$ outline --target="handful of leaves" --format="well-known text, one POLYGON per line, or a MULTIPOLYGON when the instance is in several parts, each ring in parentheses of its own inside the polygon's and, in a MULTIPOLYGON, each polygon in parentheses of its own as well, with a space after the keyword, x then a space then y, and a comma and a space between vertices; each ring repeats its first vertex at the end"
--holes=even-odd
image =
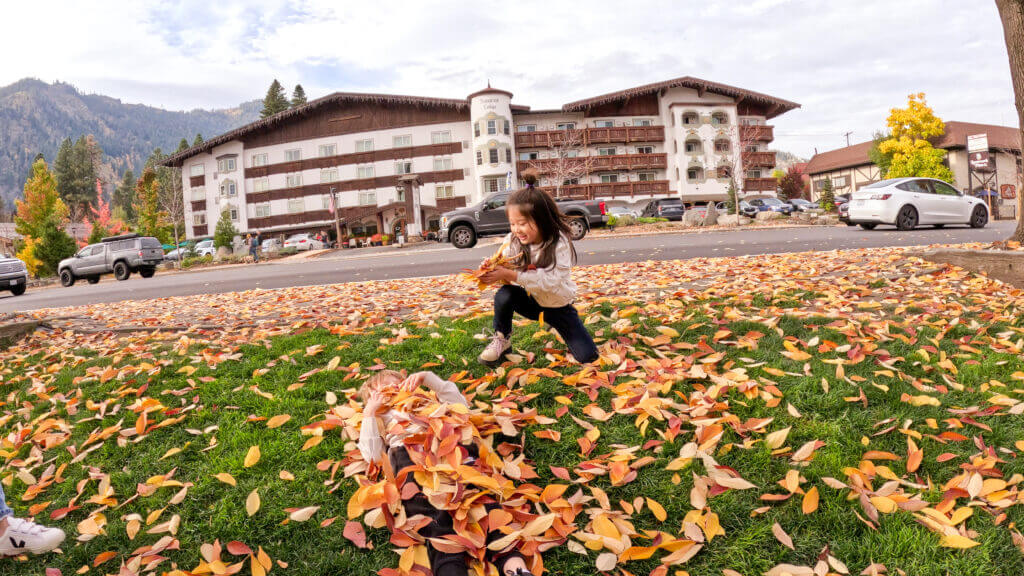
POLYGON ((480 267, 475 270, 468 269, 464 269, 462 276, 468 280, 477 283, 478 289, 483 290, 487 288, 488 284, 481 280, 482 276, 489 272, 493 271, 500 267, 511 267, 515 265, 515 258, 509 258, 505 257, 504 252, 507 244, 503 243, 496 253, 482 263, 480 267))

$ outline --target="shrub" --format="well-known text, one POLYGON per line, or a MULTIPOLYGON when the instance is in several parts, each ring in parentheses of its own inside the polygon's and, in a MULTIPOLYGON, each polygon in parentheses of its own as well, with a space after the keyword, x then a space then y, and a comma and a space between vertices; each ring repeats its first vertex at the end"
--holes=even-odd
POLYGON ((225 247, 233 250, 233 245, 234 237, 238 234, 237 230, 231 220, 230 215, 228 210, 224 210, 221 215, 216 225, 214 235, 214 246, 217 248, 225 247))
POLYGON ((636 220, 642 224, 647 224, 663 222, 668 222, 669 220, 665 218, 641 217, 636 220))
POLYGON ((608 216, 607 225, 608 227, 613 228, 619 225, 619 220, 618 216, 614 215, 610 215, 608 216))

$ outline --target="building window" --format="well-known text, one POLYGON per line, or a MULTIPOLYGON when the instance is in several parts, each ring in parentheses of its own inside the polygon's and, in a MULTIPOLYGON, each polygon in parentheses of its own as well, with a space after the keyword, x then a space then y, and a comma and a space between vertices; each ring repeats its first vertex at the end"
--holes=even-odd
POLYGON ((702 145, 699 139, 688 139, 685 143, 685 152, 691 154, 700 154, 702 150, 702 145))
POLYGON ((259 154, 253 154, 251 157, 251 167, 257 167, 264 166, 268 164, 268 153, 261 153, 259 154))
POLYGON ((751 170, 747 170, 745 176, 747 178, 762 178, 762 173, 760 169, 753 169, 751 170))
POLYGON ((504 125, 503 132, 506 136, 510 134, 510 123, 508 120, 504 120, 504 125))
POLYGON ((218 160, 218 172, 233 172, 236 168, 236 158, 232 157, 227 158, 223 158, 218 160))
POLYGON ((393 147, 396 148, 403 147, 407 147, 411 146, 411 135, 399 135, 393 137, 393 147))
POLYGON ((498 192, 500 188, 500 183, 503 178, 488 178, 484 180, 484 188, 486 193, 491 193, 498 192))
POLYGON ((564 123, 556 123, 556 129, 561 130, 571 130, 575 129, 575 122, 566 122, 564 123))
POLYGON ((374 150, 373 139, 365 139, 361 140, 357 140, 355 143, 355 152, 370 152, 374 150))
POLYGON ((298 187, 302 185, 302 177, 301 173, 295 173, 293 174, 288 174, 286 177, 286 186, 290 188, 298 187))
POLYGON ((524 124, 522 125, 517 125, 516 130, 518 132, 532 132, 536 131, 536 124, 524 124))
POLYGON ((687 169, 687 180, 691 182, 697 181, 703 178, 703 169, 695 167, 687 169))
POLYGON ((833 179, 833 186, 839 188, 847 186, 847 181, 845 176, 840 176, 833 179))
POLYGON ((729 122, 727 114, 723 112, 714 112, 711 117, 711 124, 715 126, 727 125, 729 122))
POLYGON ((698 115, 694 112, 685 112, 682 117, 682 125, 695 125, 699 123, 699 119, 698 115))
POLYGON ((571 179, 566 179, 562 182, 564 186, 571 185, 578 185, 579 183, 579 178, 569 178, 571 179))
POLYGON ((477 138, 481 135, 479 122, 475 122, 474 125, 474 134, 477 138))
POLYGON ((505 148, 505 162, 507 163, 511 163, 512 161, 512 157, 511 148, 505 148))
POLYGON ((478 150, 476 152, 476 164, 478 165, 482 165, 482 151, 478 150))
POLYGON ((600 177, 600 183, 615 183, 619 182, 619 174, 601 174, 600 177))
POLYGON ((337 168, 333 168, 329 169, 325 169, 321 170, 320 177, 320 182, 325 183, 334 182, 339 180, 339 172, 337 168))
POLYGON ((726 153, 730 152, 731 148, 731 144, 729 140, 721 139, 715 140, 715 151, 718 153, 726 153))
POLYGON ((498 164, 499 160, 498 150, 495 148, 489 149, 489 162, 492 164, 498 164))
POLYGON ((760 125, 760 120, 756 118, 752 118, 746 117, 748 118, 740 118, 740 125, 753 126, 760 125))
POLYGON ((614 127, 614 122, 611 120, 600 120, 595 122, 595 127, 602 128, 610 128, 614 127))
POLYGON ((358 204, 361 206, 376 205, 377 201, 376 196, 376 191, 360 191, 358 194, 358 204))
POLYGON ((492 119, 493 120, 487 120, 486 127, 487 125, 487 134, 492 135, 497 134, 497 121, 492 119))
POLYGON ((605 156, 616 155, 617 152, 615 147, 609 147, 605 148, 598 148, 598 155, 605 156))
POLYGON ((205 187, 201 186, 191 189, 191 200, 195 201, 206 200, 206 196, 205 187))
POLYGON ((263 218, 271 216, 270 203, 263 203, 254 205, 254 218, 263 218))
POLYGON ((452 158, 433 158, 433 171, 451 170, 453 165, 452 158))
POLYGON ((649 119, 633 119, 633 126, 640 127, 645 127, 652 126, 652 121, 649 119))
POLYGON ((220 194, 223 196, 235 196, 237 193, 236 183, 232 180, 226 180, 221 183, 220 188, 220 194))
POLYGON ((254 179, 253 184, 253 192, 264 192, 269 190, 269 178, 266 177, 262 178, 254 179))
POLYGON ((322 208, 326 210, 332 210, 333 208, 332 201, 332 197, 331 193, 326 195, 322 196, 322 208))
POLYGON ((199 226, 207 224, 206 216, 206 212, 197 212, 193 214, 193 225, 197 225, 199 226))
POLYGON ((328 144, 324 145, 318 145, 318 156, 322 158, 325 157, 329 157, 337 155, 337 149, 336 144, 328 144))
POLYGON ((289 199, 287 203, 287 207, 288 213, 292 213, 291 214, 303 212, 305 209, 305 203, 304 198, 295 198, 293 199, 289 199))
POLYGON ((400 161, 395 163, 395 175, 412 174, 412 161, 400 161))
POLYGON ((518 157, 519 161, 526 161, 535 160, 539 157, 537 152, 519 152, 518 157))
POLYGON ((432 132, 431 136, 431 140, 432 144, 436 144, 447 143, 451 142, 451 131, 440 131, 438 132, 432 132))
POLYGON ((374 166, 360 166, 357 170, 357 177, 361 179, 371 178, 375 177, 374 166))
POLYGON ((190 167, 190 176, 194 177, 199 176, 203 176, 205 173, 205 168, 204 164, 192 164, 190 167))
POLYGON ((638 181, 651 181, 655 180, 655 172, 639 172, 637 175, 638 181))
POLYGON ((234 221, 238 221, 238 211, 237 207, 233 206, 229 206, 228 208, 230 220, 234 221))
POLYGON ((292 149, 285 151, 285 161, 290 162, 301 161, 301 149, 292 149))
POLYGON ((579 156, 579 151, 575 149, 571 149, 569 150, 562 150, 560 153, 562 157, 567 158, 575 158, 579 156))
POLYGON ((435 195, 436 199, 451 198, 454 196, 454 185, 436 185, 435 188, 435 195))
POLYGON ((637 154, 654 154, 654 146, 639 146, 635 148, 637 154))

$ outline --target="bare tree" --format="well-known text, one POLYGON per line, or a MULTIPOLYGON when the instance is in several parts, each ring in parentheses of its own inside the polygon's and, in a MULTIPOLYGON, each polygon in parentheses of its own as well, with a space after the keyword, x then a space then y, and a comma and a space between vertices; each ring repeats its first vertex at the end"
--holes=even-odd
MULTIPOLYGON (((1009 60, 1012 82, 1015 94, 1015 102, 1018 113, 1018 125, 1022 131, 1020 142, 1024 142, 1024 0, 995 0, 1001 18, 1009 60)), ((1024 196, 1019 189, 1017 195, 1017 227, 1010 240, 1024 242, 1024 218, 1021 213, 1024 208, 1024 196)), ((1018 173, 1018 187, 1022 181, 1018 173)))
POLYGON ((547 150, 549 158, 529 161, 529 167, 541 175, 554 181, 555 198, 562 198, 562 188, 566 182, 588 176, 591 172, 595 157, 590 156, 584 144, 583 129, 564 130, 560 138, 549 138, 547 150))
MULTIPOLYGON (((159 203, 162 210, 166 212, 168 220, 172 227, 175 249, 179 249, 180 239, 179 230, 184 233, 184 198, 181 186, 181 168, 166 168, 170 173, 170 185, 167 189, 161 188, 159 196, 159 203)), ((180 250, 176 259, 176 267, 180 268, 182 259, 180 250)))

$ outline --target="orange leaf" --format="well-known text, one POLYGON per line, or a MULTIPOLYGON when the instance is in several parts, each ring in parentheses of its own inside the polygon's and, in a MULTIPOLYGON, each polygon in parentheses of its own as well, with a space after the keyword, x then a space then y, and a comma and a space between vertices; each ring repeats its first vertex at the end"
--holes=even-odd
POLYGON ((819 503, 819 492, 816 486, 808 490, 803 499, 802 504, 802 510, 805 515, 810 514, 817 510, 819 503))
POLYGON ((106 551, 96 556, 93 562, 93 567, 97 567, 102 564, 112 559, 117 556, 117 553, 113 551, 106 551))

